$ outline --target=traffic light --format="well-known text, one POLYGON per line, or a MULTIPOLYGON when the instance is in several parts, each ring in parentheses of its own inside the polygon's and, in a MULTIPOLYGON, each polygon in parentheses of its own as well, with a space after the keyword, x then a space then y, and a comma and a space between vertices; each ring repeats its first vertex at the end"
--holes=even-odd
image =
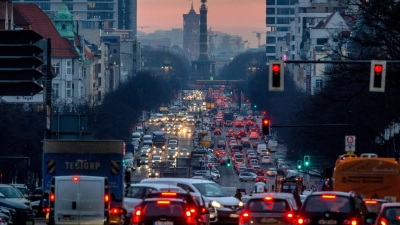
POLYGON ((284 91, 284 66, 283 61, 277 60, 270 60, 269 63, 269 91, 284 91))
POLYGON ((371 60, 370 79, 370 84, 369 91, 372 92, 385 92, 386 69, 386 61, 380 60, 371 60))
POLYGON ((34 44, 35 43, 43 39, 43 36, 32 30, 1 30, 0 33, 0 75, 0 96, 32 96, 42 91, 42 87, 35 82, 45 75, 35 68, 42 66, 43 62, 38 56, 44 51, 40 47, 34 44))
POLYGON ((310 166, 310 156, 304 156, 304 166, 306 167, 310 166))
POLYGON ((297 169, 300 170, 301 170, 302 166, 302 162, 303 161, 299 160, 297 162, 297 169))
POLYGON ((139 159, 137 159, 136 164, 137 162, 137 167, 141 167, 141 160, 139 159))
POLYGON ((228 157, 227 162, 227 166, 230 167, 231 165, 231 161, 228 157))
POLYGON ((269 135, 270 133, 270 119, 268 118, 263 118, 262 121, 262 131, 264 135, 269 135))

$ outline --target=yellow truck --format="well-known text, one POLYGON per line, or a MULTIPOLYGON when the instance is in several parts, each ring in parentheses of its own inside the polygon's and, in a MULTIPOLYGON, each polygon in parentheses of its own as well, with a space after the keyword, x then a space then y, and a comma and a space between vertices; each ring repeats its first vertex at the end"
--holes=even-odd
POLYGON ((352 191, 359 194, 364 198, 368 198, 385 199, 392 202, 400 201, 400 164, 393 158, 374 158, 352 157, 342 157, 340 161, 337 162, 334 172, 334 180, 333 191, 339 191, 348 192, 352 191))

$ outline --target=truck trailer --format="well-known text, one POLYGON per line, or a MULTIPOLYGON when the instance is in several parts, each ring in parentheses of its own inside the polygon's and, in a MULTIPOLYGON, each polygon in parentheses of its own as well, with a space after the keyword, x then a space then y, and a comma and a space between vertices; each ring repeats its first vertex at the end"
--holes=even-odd
POLYGON ((127 212, 123 207, 124 181, 124 166, 125 142, 117 140, 106 141, 100 140, 85 140, 81 141, 69 140, 44 140, 43 145, 43 184, 42 188, 44 195, 42 200, 43 208, 50 210, 49 194, 52 186, 51 183, 53 177, 62 176, 90 176, 107 177, 110 196, 110 224, 122 224, 130 222, 125 220, 131 212, 127 212))

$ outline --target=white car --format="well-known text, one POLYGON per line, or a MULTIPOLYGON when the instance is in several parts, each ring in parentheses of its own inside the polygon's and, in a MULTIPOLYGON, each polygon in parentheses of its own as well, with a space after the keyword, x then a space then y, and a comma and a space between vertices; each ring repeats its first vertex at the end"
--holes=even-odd
POLYGON ((244 172, 240 173, 238 177, 239 177, 239 181, 241 182, 246 181, 254 181, 254 180, 258 175, 254 173, 250 172, 244 172))
POLYGON ((272 164, 272 158, 269 156, 264 155, 261 160, 261 164, 272 164))

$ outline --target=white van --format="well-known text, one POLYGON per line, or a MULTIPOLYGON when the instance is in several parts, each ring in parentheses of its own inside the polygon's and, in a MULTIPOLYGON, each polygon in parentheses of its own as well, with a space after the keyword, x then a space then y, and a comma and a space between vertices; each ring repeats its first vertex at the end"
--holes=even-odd
POLYGON ((218 184, 212 181, 208 180, 199 179, 181 178, 149 178, 141 180, 141 183, 163 183, 172 185, 180 187, 187 191, 203 195, 205 201, 207 205, 211 204, 211 206, 215 207, 217 211, 215 212, 210 212, 210 222, 222 221, 227 220, 238 223, 238 221, 232 221, 238 219, 237 210, 243 207, 243 203, 236 198, 230 195, 218 184))
POLYGON ((49 224, 55 225, 60 224, 77 225, 82 224, 105 225, 109 224, 109 212, 110 198, 108 185, 108 181, 106 177, 88 176, 54 176, 51 182, 49 224))
POLYGON ((267 145, 265 144, 258 144, 257 149, 257 154, 260 155, 264 152, 264 153, 267 152, 267 145))
POLYGON ((140 134, 142 138, 144 134, 144 130, 142 126, 136 126, 135 128, 135 132, 140 133, 140 134))
POLYGON ((133 133, 132 134, 132 142, 136 141, 139 142, 140 145, 141 137, 141 136, 139 132, 135 132, 133 133))
POLYGON ((152 139, 152 135, 144 135, 143 138, 143 145, 147 145, 152 146, 153 142, 152 139))

